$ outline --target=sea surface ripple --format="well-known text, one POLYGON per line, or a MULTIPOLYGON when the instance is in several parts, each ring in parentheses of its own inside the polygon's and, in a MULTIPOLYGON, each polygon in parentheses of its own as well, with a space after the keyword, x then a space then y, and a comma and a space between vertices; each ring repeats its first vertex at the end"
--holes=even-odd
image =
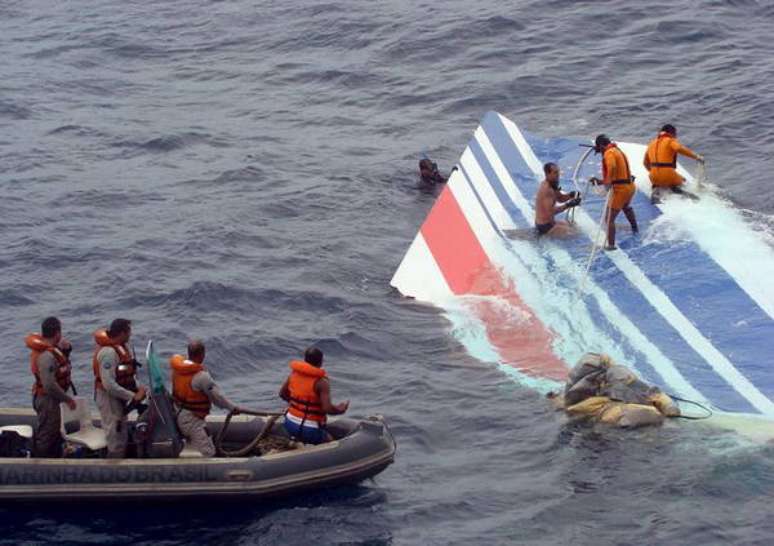
POLYGON ((774 169, 774 6, 753 0, 602 2, 558 0, 410 2, 271 2, 180 0, 157 2, 3 0, 0 9, 0 361, 2 406, 28 406, 30 378, 23 336, 49 314, 59 315, 74 345, 75 381, 83 393, 90 392, 90 333, 119 315, 132 319, 138 351, 152 337, 164 355, 183 350, 189 337, 205 338, 212 371, 230 397, 244 405, 275 409, 288 361, 313 342, 324 349, 336 399, 351 399, 352 415, 385 414, 400 446, 395 464, 371 482, 262 505, 213 506, 204 498, 195 506, 3 510, 3 544, 58 542, 102 544, 360 544, 765 544, 773 534, 774 449, 743 445, 736 436, 684 422, 633 433, 569 426, 538 394, 466 354, 437 310, 402 299, 388 282, 436 195, 417 188, 416 160, 425 151, 447 169, 457 159, 484 112, 497 109, 536 135, 591 137, 601 131, 621 140, 647 141, 665 121, 678 125, 682 141, 707 156, 710 182, 762 232, 773 233, 774 195, 768 179, 774 169))

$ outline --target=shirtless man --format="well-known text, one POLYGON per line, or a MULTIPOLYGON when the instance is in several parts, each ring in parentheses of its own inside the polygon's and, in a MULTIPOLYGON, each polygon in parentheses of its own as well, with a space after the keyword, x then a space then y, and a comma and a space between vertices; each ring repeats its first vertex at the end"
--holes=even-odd
POLYGON ((565 193, 560 190, 559 184, 560 172, 559 167, 554 162, 544 164, 545 179, 541 182, 537 193, 535 205, 535 228, 538 236, 542 235, 561 236, 569 233, 571 228, 567 222, 554 220, 556 215, 581 204, 581 198, 576 191, 565 193), (556 203, 564 203, 559 205, 556 203))

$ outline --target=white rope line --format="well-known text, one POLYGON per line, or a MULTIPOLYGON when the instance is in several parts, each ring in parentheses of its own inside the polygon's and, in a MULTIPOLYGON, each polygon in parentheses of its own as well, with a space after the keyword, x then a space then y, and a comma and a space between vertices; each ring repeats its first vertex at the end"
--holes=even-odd
POLYGON ((704 162, 699 162, 697 167, 696 182, 697 189, 702 189, 705 184, 706 180, 706 173, 705 166, 704 162))
POLYGON ((585 290, 585 286, 591 266, 598 250, 598 243, 599 237, 603 224, 607 224, 609 221, 609 212, 610 214, 609 204, 612 193, 612 189, 608 190, 607 195, 600 220, 594 237, 592 241, 592 246, 589 257, 586 264, 585 271, 580 283, 577 295, 576 302, 581 299, 585 290))

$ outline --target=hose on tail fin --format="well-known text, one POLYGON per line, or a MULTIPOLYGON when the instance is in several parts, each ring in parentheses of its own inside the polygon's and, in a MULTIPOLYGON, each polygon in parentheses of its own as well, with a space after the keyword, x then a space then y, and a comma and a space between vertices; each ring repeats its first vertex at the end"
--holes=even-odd
POLYGON ((592 240, 592 245, 583 276, 579 285, 576 301, 579 301, 582 297, 585 290, 585 286, 591 266, 598 250, 598 239, 603 226, 607 224, 607 222, 609 211, 609 205, 612 194, 612 190, 608 190, 604 205, 602 210, 602 214, 596 231, 592 240))
POLYGON ((703 161, 698 163, 696 177, 696 183, 697 189, 702 189, 706 183, 706 171, 705 164, 703 161))
POLYGON ((699 408, 705 412, 705 415, 695 416, 682 414, 675 417, 688 420, 702 420, 710 418, 713 414, 713 411, 709 408, 695 401, 690 400, 679 397, 673 394, 668 394, 668 396, 674 400, 692 405, 699 408))
MULTIPOLYGON (((577 161, 571 178, 576 190, 581 198, 581 203, 585 200, 590 185, 587 181, 585 188, 581 189, 578 179, 579 172, 583 164, 594 149, 594 148, 587 145, 580 145, 587 148, 587 149, 577 161)), ((567 212, 567 221, 573 225, 575 222, 575 209, 578 207, 572 207, 567 212)))

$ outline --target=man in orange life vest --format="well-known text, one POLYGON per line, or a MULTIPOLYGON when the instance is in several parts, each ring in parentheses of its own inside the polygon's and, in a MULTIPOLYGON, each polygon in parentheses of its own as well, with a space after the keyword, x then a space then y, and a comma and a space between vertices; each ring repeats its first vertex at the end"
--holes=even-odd
POLYGON ((66 393, 70 389, 75 390, 71 380, 71 367, 69 356, 71 349, 70 343, 62 337, 60 321, 55 317, 48 317, 41 323, 41 334, 33 333, 28 335, 24 341, 31 352, 30 367, 35 380, 32 388, 33 406, 37 414, 37 421, 33 446, 33 456, 38 457, 60 457, 62 453, 62 441, 60 429, 61 420, 60 403, 65 403, 73 410, 76 406, 75 400, 66 393))
POLYGON ((178 427, 191 446, 198 450, 204 457, 215 457, 216 449, 206 429, 206 417, 209 413, 213 404, 236 414, 240 413, 241 409, 225 398, 203 364, 205 356, 205 344, 200 340, 192 340, 188 346, 188 360, 179 354, 171 356, 170 363, 172 371, 173 398, 180 409, 177 419, 178 427))
POLYGON ((339 404, 332 404, 329 381, 326 372, 322 369, 323 359, 323 352, 314 346, 306 350, 303 361, 291 361, 290 365, 291 373, 280 389, 279 396, 289 404, 285 417, 285 428, 290 436, 305 443, 318 444, 332 440, 325 428, 327 415, 339 415, 345 413, 349 406, 349 400, 339 404))
POLYGON ((599 183, 610 186, 606 213, 607 227, 607 241, 606 250, 616 250, 615 237, 616 233, 615 220, 619 212, 623 211, 630 224, 633 234, 638 234, 638 227, 634 211, 630 205, 636 190, 627 159, 623 151, 604 134, 599 134, 595 140, 595 152, 603 154, 602 165, 602 180, 591 178, 592 183, 599 183))
POLYGON ((661 192, 668 189, 675 193, 682 194, 692 198, 697 198, 692 194, 684 191, 681 186, 685 182, 685 178, 677 173, 676 168, 678 154, 689 157, 703 164, 704 158, 681 144, 676 137, 676 128, 672 125, 666 124, 661 129, 657 137, 650 142, 645 153, 643 163, 648 172, 653 187, 650 201, 655 204, 660 203, 661 192))
POLYGON ((137 362, 128 349, 127 344, 131 336, 131 321, 120 318, 113 320, 108 330, 102 329, 95 331, 94 338, 97 345, 92 362, 95 379, 95 398, 101 416, 102 428, 106 431, 108 458, 125 458, 128 439, 128 427, 126 413, 127 405, 134 401, 139 402, 145 398, 146 390, 144 386, 138 386, 136 380, 137 362))

